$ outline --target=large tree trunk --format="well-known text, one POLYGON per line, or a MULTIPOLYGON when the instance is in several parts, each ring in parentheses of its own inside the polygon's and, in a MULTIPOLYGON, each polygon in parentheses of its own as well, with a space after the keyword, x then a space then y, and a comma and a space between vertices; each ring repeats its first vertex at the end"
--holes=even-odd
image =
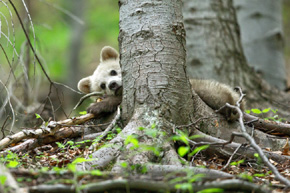
MULTIPOLYGON (((97 161, 86 163, 85 168, 89 169, 93 165, 97 165, 101 168, 105 166, 112 160, 118 158, 112 171, 117 171, 121 170, 120 163, 125 160, 132 164, 141 164, 155 161, 157 156, 150 152, 138 152, 133 155, 129 145, 123 143, 127 138, 133 135, 145 146, 152 146, 163 149, 164 156, 160 162, 164 164, 175 165, 180 165, 180 161, 172 142, 165 142, 166 138, 172 135, 175 126, 188 124, 194 121, 194 117, 207 116, 212 116, 213 111, 203 103, 195 93, 192 93, 190 85, 185 73, 185 34, 182 20, 181 5, 181 1, 177 0, 163 1, 152 1, 152 3, 130 0, 132 1, 120 1, 120 33, 119 37, 120 45, 121 64, 123 75, 123 98, 122 107, 123 119, 127 125, 118 136, 111 141, 112 147, 103 148, 95 152, 92 156, 100 158, 97 161), (160 133, 166 133, 154 138, 148 138, 140 128, 150 128, 154 125, 160 133), (120 151, 124 144, 125 151, 120 151)), ((203 128, 213 127, 215 120, 211 120, 203 124, 203 128)), ((220 123, 221 127, 228 128, 227 122, 223 119, 217 119, 220 123)))
POLYGON ((254 0, 250 1, 246 0, 235 0, 234 3, 236 10, 238 21, 241 31, 241 39, 244 51, 248 64, 254 68, 269 84, 283 90, 286 85, 286 79, 284 55, 282 17, 282 0, 254 0))
POLYGON ((128 121, 133 116, 135 109, 144 108, 148 112, 154 110, 164 118, 175 124, 182 124, 189 123, 193 111, 192 96, 190 86, 185 74, 185 33, 182 20, 181 3, 175 0, 169 1, 152 1, 152 3, 144 2, 140 0, 130 3, 121 1, 120 14, 120 32, 119 39, 120 45, 121 63, 123 75, 123 83, 124 87, 123 96, 123 118, 128 121))

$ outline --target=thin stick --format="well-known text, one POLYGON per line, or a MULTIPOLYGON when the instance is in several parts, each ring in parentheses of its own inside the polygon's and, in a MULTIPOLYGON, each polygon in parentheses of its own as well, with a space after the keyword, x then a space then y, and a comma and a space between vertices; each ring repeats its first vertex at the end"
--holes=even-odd
POLYGON ((93 92, 88 94, 87 94, 82 97, 81 98, 78 103, 77 103, 73 109, 74 110, 79 106, 81 105, 84 100, 92 96, 101 96, 105 93, 99 92, 93 92))

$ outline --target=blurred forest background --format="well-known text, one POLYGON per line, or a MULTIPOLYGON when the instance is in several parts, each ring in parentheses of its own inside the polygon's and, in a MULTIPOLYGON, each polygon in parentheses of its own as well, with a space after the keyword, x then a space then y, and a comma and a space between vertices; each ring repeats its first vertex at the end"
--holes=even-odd
MULTIPOLYGON (((99 56, 101 48, 106 45, 110 45, 118 49, 119 20, 118 3, 116 0, 88 0, 84 1, 74 0, 25 0, 25 7, 22 1, 12 1, 17 9, 35 50, 51 80, 68 86, 76 90, 78 81, 85 76, 91 75, 99 61, 99 56), (26 9, 29 9, 30 20, 26 9)), ((0 108, 5 108, 0 115, 1 118, 0 125, 4 127, 3 123, 8 117, 12 118, 11 111, 8 104, 9 101, 5 101, 8 91, 12 98, 11 102, 16 113, 16 121, 21 122, 20 119, 35 119, 35 115, 27 116, 29 113, 39 109, 37 112, 41 113, 42 109, 41 103, 45 103, 48 108, 53 102, 56 115, 58 120, 69 116, 78 115, 77 111, 71 112, 72 108, 78 101, 82 95, 63 86, 57 85, 57 92, 53 86, 50 93, 50 85, 48 81, 34 57, 27 43, 26 38, 16 14, 8 1, 0 1, 0 42, 1 46, 0 51, 0 75, 1 79, 0 90, 0 108), (25 84, 25 70, 30 83, 30 87, 25 84), (47 94, 51 93, 48 101, 47 94)), ((87 105, 83 104, 80 109, 85 110, 87 105)), ((44 113, 43 118, 50 116, 44 113)), ((33 122, 28 126, 33 126, 33 122)))
MULTIPOLYGON (((88 0, 84 1, 76 0, 25 0, 26 5, 33 23, 33 29, 25 7, 22 1, 13 1, 18 11, 26 29, 29 33, 30 38, 43 65, 51 80, 61 83, 77 90, 77 84, 80 79, 86 76, 91 75, 99 61, 99 54, 102 47, 108 45, 118 49, 119 17, 118 8, 118 2, 115 0, 88 0)), ((9 105, 3 105, 7 96, 8 91, 12 91, 13 106, 23 106, 15 109, 16 112, 25 116, 30 112, 29 108, 39 107, 37 101, 41 103, 46 101, 47 105, 59 100, 59 104, 54 107, 53 111, 58 112, 57 119, 61 119, 70 116, 76 116, 78 110, 84 110, 87 105, 82 105, 77 111, 71 112, 71 110, 82 95, 58 84, 57 94, 52 94, 48 102, 46 97, 50 90, 50 85, 40 68, 28 46, 25 36, 15 13, 10 6, 8 1, 0 1, 0 16, 1 20, 0 27, 1 31, 0 42, 1 46, 0 51, 0 75, 1 79, 0 92, 0 108, 6 108, 7 114, 0 113, 1 120, 0 127, 4 127, 3 122, 10 117, 9 105), (25 85, 24 80, 26 76, 32 86, 25 85), (7 82, 14 81, 13 86, 8 87, 7 82), (27 101, 16 101, 25 98, 26 94, 27 101), (23 69, 28 69, 28 73, 25 74, 23 69), (14 44, 15 39, 15 49, 10 45, 14 44), (11 71, 11 66, 13 69, 13 74, 11 71)), ((288 86, 290 86, 290 0, 283 0, 283 12, 285 51, 285 60, 288 78, 288 86)))

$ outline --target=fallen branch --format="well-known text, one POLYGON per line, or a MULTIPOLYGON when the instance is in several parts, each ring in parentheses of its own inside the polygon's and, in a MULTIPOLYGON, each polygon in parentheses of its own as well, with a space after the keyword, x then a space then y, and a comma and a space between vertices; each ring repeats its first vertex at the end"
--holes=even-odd
POLYGON ((288 135, 290 136, 290 124, 283 123, 279 123, 274 121, 265 120, 261 118, 253 116, 254 115, 244 114, 244 118, 246 122, 251 122, 252 125, 257 129, 259 129, 263 131, 269 131, 273 132, 273 131, 288 135), (250 121, 255 120, 252 122, 250 121))
POLYGON ((61 128, 65 126, 78 125, 83 123, 95 117, 94 116, 93 114, 87 114, 82 116, 64 120, 56 122, 54 121, 49 122, 47 126, 43 126, 39 129, 33 130, 24 130, 15 134, 11 136, 8 136, 1 140, 0 143, 0 150, 2 150, 7 147, 11 144, 13 143, 17 143, 22 140, 25 139, 32 138, 36 138, 44 134, 47 134, 47 136, 52 135, 61 128))
POLYGON ((20 144, 10 148, 8 148, 4 151, 21 152, 31 150, 37 147, 52 143, 67 138, 72 138, 77 137, 82 135, 84 130, 84 127, 64 127, 54 133, 54 135, 45 135, 37 137, 38 138, 29 139, 20 144))

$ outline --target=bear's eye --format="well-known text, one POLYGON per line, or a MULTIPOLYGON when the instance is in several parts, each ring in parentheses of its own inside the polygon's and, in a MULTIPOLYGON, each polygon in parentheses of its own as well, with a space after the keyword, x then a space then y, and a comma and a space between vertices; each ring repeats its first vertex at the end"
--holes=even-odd
POLYGON ((106 87, 105 83, 103 83, 99 86, 103 89, 107 88, 106 87))
POLYGON ((114 70, 110 71, 110 73, 111 76, 116 76, 117 74, 118 73, 114 70))

